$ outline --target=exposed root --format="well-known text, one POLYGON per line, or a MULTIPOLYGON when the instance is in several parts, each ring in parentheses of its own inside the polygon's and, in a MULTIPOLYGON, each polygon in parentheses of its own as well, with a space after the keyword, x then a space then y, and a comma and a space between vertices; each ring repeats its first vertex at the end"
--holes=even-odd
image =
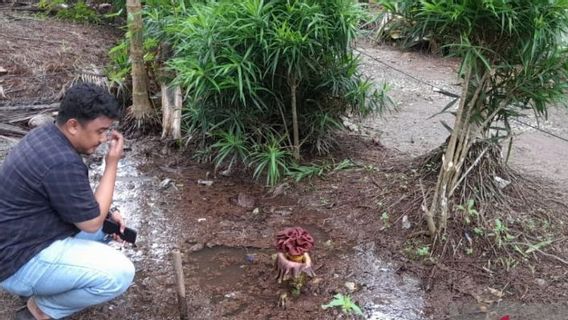
POLYGON ((155 111, 148 113, 137 115, 133 112, 132 105, 126 109, 126 111, 121 122, 121 130, 128 136, 135 135, 141 133, 153 133, 157 134, 161 129, 161 125, 160 118, 159 114, 155 111))
MULTIPOLYGON (((448 225, 445 233, 436 239, 430 239, 430 257, 438 261, 445 261, 459 259, 484 261, 483 269, 490 273, 503 270, 510 271, 521 263, 531 263, 543 259, 564 264, 567 260, 561 249, 561 242, 564 226, 562 220, 568 210, 565 195, 554 189, 553 184, 540 178, 523 175, 508 167, 504 161, 499 147, 485 143, 477 143, 472 146, 458 181, 461 181, 449 201, 449 214, 448 225)), ((424 217, 425 207, 431 200, 442 161, 444 150, 442 146, 426 155, 415 159, 410 166, 403 164, 387 173, 391 182, 379 196, 387 211, 409 216, 413 221, 417 221, 414 228, 409 230, 408 234, 413 236, 420 235, 427 229, 424 217), (401 201, 400 193, 405 195, 401 201)), ((408 240, 416 241, 415 237, 408 240)))

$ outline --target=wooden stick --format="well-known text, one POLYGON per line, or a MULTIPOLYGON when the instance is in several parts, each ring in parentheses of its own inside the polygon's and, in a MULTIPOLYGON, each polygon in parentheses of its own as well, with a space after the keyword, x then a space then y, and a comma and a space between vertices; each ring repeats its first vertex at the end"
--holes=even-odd
POLYGON ((186 299, 185 284, 183 271, 181 254, 179 250, 175 249, 172 253, 175 273, 176 290, 177 294, 179 311, 180 311, 180 320, 188 320, 188 311, 186 299))

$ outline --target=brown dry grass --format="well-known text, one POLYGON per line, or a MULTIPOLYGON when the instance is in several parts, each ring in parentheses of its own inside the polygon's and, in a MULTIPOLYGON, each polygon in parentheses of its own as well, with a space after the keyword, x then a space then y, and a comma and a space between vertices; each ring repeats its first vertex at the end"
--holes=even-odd
POLYGON ((115 28, 84 24, 76 24, 24 13, 0 9, 0 66, 7 70, 6 75, 0 75, 0 85, 3 89, 5 97, 0 97, 0 106, 42 103, 52 103, 59 99, 63 91, 82 69, 95 69, 102 70, 108 61, 107 52, 119 38, 121 32, 115 28))

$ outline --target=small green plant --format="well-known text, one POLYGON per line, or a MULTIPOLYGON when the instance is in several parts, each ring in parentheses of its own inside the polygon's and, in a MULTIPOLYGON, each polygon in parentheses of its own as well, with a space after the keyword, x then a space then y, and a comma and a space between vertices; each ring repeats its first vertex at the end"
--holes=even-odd
MULTIPOLYGON (((126 81, 131 72, 131 66, 129 54, 129 40, 130 35, 127 31, 125 39, 123 39, 115 46, 109 50, 108 55, 111 62, 105 70, 106 77, 108 77, 112 87, 116 88, 117 92, 117 95, 126 92, 126 81)), ((158 39, 151 37, 145 37, 144 42, 144 61, 151 71, 153 69, 156 58, 156 53, 158 49, 158 39)))
POLYGON ((68 20, 76 21, 77 22, 100 23, 101 19, 98 15, 96 11, 90 7, 83 1, 77 1, 74 5, 69 7, 69 8, 58 11, 56 16, 63 19, 68 20))
POLYGON ((475 201, 472 199, 468 199, 465 205, 460 205, 456 206, 457 209, 464 212, 465 213, 464 220, 467 225, 471 224, 471 219, 473 218, 477 220, 478 216, 479 218, 479 214, 478 212, 475 208, 475 201))
POLYGON ((130 73, 131 69, 129 58, 128 49, 128 44, 126 40, 122 40, 118 44, 109 50, 108 54, 111 62, 105 69, 105 73, 110 83, 110 87, 116 88, 116 95, 119 96, 127 91, 126 80, 130 73))
POLYGON ((246 158, 250 153, 246 145, 246 140, 242 133, 238 132, 230 132, 222 131, 217 134, 217 142, 212 145, 212 149, 216 150, 216 156, 214 159, 216 169, 218 168, 228 160, 228 169, 230 170, 235 162, 238 161, 246 162, 246 158))
POLYGON ((65 20, 69 20, 82 23, 84 22, 93 23, 101 23, 101 18, 94 9, 90 7, 82 0, 78 1, 74 4, 67 4, 65 0, 41 0, 38 5, 40 9, 47 11, 49 13, 54 13, 57 17, 65 20))
POLYGON ((475 234, 479 236, 483 236, 485 233, 484 229, 479 227, 475 227, 473 230, 475 234))
POLYGON ((430 250, 429 246, 423 246, 416 249, 416 256, 419 257, 423 258, 429 256, 430 254, 430 250))
POLYGON ((214 153, 211 145, 205 147, 204 148, 198 149, 194 152, 193 159, 199 162, 200 163, 207 163, 212 161, 213 159, 213 153, 214 153))
POLYGON ((389 214, 385 211, 384 211, 381 216, 381 220, 383 224, 383 229, 388 229, 390 226, 390 218, 389 214))
POLYGON ((38 4, 39 9, 44 10, 49 12, 54 10, 59 7, 63 7, 66 6, 65 1, 66 0, 40 0, 38 4))
POLYGON ((319 163, 313 163, 309 165, 303 165, 295 164, 290 167, 286 174, 291 177, 297 182, 298 182, 306 178, 310 179, 314 177, 322 177, 329 173, 334 173, 341 170, 347 170, 356 166, 350 159, 345 159, 337 164, 331 164, 327 162, 319 163))
POLYGON ((419 261, 429 258, 430 254, 431 256, 430 245, 423 243, 421 240, 415 239, 409 239, 405 244, 403 251, 407 258, 419 261))
POLYGON ((496 219, 495 220, 495 224, 492 231, 489 235, 495 237, 495 241, 498 247, 501 248, 504 244, 504 243, 514 239, 515 237, 509 234, 509 230, 507 226, 501 221, 502 220, 498 218, 496 219))
POLYGON ((333 168, 333 172, 335 172, 343 170, 347 170, 353 168, 358 166, 354 163, 354 162, 349 159, 344 159, 333 168))
POLYGON ((290 167, 286 174, 290 176, 297 182, 298 182, 306 178, 319 177, 323 176, 325 172, 325 167, 321 165, 310 165, 308 166, 295 164, 290 167))
POLYGON ((291 153, 282 146, 283 137, 277 137, 271 134, 269 135, 267 143, 263 145, 257 145, 256 150, 252 152, 252 159, 251 164, 254 168, 253 177, 258 178, 265 173, 266 176, 266 185, 274 186, 280 179, 282 175, 291 165, 291 153))
POLYGON ((322 308, 325 309, 337 307, 341 309, 344 314, 354 314, 364 316, 363 312, 359 306, 351 300, 350 296, 339 293, 335 295, 331 301, 327 304, 322 305, 322 308))
POLYGON ((374 172, 378 171, 378 168, 375 166, 371 164, 367 164, 369 165, 364 165, 363 168, 366 172, 374 172))

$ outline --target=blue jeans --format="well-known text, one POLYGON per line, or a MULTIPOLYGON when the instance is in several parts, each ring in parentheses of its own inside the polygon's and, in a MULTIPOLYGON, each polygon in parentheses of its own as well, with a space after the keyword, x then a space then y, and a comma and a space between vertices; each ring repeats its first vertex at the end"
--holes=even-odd
POLYGON ((75 236, 56 241, 36 255, 9 278, 0 283, 0 287, 13 294, 28 297, 33 296, 36 303, 41 310, 51 318, 56 319, 68 316, 90 306, 106 302, 124 293, 132 282, 135 270, 132 262, 120 252, 104 243, 104 233, 100 230, 96 233, 89 233, 81 232, 75 236))

